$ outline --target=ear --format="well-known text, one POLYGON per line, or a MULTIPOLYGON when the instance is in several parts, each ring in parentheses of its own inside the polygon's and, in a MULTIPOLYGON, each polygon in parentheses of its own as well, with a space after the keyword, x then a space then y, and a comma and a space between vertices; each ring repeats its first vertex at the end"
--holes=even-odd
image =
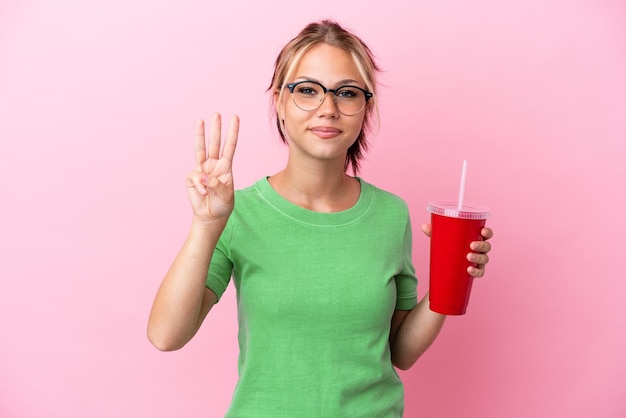
MULTIPOLYGON (((275 93, 274 91, 274 103, 277 113, 278 117, 280 120, 284 120, 285 118, 284 100, 280 100, 280 91, 276 91, 275 93)), ((283 97, 284 99, 284 94, 283 97)))

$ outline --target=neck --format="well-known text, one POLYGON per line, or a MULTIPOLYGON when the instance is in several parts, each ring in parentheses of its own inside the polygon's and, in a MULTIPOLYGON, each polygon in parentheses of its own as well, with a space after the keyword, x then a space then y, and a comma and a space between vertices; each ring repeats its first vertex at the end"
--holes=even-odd
POLYGON ((360 183, 355 179, 347 175, 344 170, 343 161, 310 161, 306 164, 297 163, 289 159, 286 168, 269 179, 271 185, 281 196, 295 204, 308 209, 320 212, 334 212, 348 209, 356 203, 360 194, 360 183))

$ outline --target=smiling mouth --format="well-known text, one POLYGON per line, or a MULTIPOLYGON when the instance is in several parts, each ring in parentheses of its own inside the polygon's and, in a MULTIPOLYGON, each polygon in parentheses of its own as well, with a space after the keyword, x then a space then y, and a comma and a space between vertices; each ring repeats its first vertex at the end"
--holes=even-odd
POLYGON ((339 129, 331 127, 313 127, 315 128, 310 128, 310 131, 320 138, 322 138, 326 139, 335 137, 339 135, 342 131, 339 129))

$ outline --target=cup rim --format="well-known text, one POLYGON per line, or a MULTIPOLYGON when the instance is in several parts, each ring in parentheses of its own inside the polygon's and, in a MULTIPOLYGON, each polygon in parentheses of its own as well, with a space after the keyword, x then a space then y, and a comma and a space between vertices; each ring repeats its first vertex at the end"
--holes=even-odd
POLYGON ((427 209, 430 213, 442 216, 461 219, 470 219, 477 220, 488 219, 491 215, 490 209, 484 206, 468 203, 464 203, 460 211, 458 208, 458 203, 451 201, 435 201, 428 204, 427 209))

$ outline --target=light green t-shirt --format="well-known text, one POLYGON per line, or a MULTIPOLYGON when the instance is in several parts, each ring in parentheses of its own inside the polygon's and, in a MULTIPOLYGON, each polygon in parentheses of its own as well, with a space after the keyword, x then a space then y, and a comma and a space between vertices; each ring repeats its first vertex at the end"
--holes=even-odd
POLYGON ((411 227, 407 207, 404 201, 361 180, 361 193, 358 202, 350 209, 334 213, 313 212, 291 203, 280 196, 265 178, 248 188, 236 192, 235 207, 214 253, 206 285, 221 297, 232 275, 237 293, 239 331, 239 378, 227 417, 248 418, 268 418, 401 417, 403 409, 403 386, 391 362, 388 338, 394 309, 409 310, 417 304, 416 279, 411 258, 411 227))

